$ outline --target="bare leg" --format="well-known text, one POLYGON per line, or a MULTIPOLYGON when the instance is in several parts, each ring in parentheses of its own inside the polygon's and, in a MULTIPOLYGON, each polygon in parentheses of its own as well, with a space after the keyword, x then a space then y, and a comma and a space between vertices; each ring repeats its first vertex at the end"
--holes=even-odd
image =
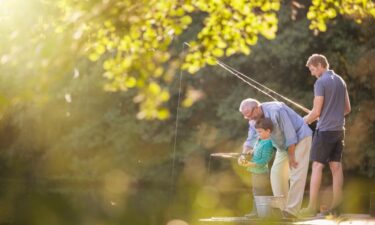
POLYGON ((318 209, 318 204, 317 206, 319 191, 320 187, 322 178, 322 173, 324 166, 324 164, 314 161, 312 165, 312 171, 310 185, 310 195, 308 208, 309 208, 315 211, 316 210, 318 209))
POLYGON ((331 209, 333 209, 338 206, 341 202, 342 198, 342 194, 343 178, 344 180, 343 175, 342 166, 341 162, 330 162, 329 165, 330 165, 330 169, 332 173, 333 193, 333 198, 331 206, 331 209))

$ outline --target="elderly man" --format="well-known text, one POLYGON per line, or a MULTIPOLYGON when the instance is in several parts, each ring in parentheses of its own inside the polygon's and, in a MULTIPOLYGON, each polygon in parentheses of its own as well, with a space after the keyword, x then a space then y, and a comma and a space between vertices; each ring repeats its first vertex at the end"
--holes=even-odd
POLYGON ((312 136, 312 131, 298 114, 282 102, 269 102, 261 103, 254 99, 249 98, 242 101, 239 110, 243 115, 245 119, 249 120, 249 128, 248 137, 243 146, 243 153, 248 153, 252 151, 255 142, 257 138, 257 134, 254 126, 254 122, 264 117, 272 120, 274 127, 271 137, 272 143, 277 150, 271 170, 271 185, 274 196, 284 195, 286 199, 286 208, 282 211, 285 218, 294 218, 298 212, 302 203, 308 168, 310 151, 312 136))

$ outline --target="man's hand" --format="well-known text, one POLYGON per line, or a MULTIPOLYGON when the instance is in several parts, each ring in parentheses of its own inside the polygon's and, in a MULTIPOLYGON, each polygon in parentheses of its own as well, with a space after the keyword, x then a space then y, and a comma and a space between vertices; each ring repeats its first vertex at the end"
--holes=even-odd
POLYGON ((289 158, 289 164, 290 168, 297 168, 298 167, 298 163, 295 158, 293 154, 292 158, 290 155, 289 158))
POLYGON ((298 167, 298 163, 295 158, 295 144, 293 144, 288 147, 288 151, 289 163, 290 169, 296 168, 298 167))

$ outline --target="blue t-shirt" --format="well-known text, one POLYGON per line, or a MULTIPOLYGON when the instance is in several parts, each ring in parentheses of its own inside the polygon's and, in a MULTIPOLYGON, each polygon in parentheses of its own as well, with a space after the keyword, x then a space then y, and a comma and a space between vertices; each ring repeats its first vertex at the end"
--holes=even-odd
POLYGON ((258 165, 255 167, 248 167, 247 170, 253 173, 258 173, 256 174, 264 173, 268 173, 269 171, 268 164, 269 162, 272 158, 273 151, 274 151, 271 139, 261 140, 260 138, 256 143, 254 147, 254 150, 252 158, 250 162, 256 163, 258 165))
POLYGON ((321 75, 316 81, 314 85, 314 96, 323 96, 324 100, 321 113, 317 124, 317 128, 321 131, 339 131, 344 130, 345 120, 344 116, 345 106, 346 89, 346 85, 343 79, 332 71, 333 70, 328 70, 321 75))

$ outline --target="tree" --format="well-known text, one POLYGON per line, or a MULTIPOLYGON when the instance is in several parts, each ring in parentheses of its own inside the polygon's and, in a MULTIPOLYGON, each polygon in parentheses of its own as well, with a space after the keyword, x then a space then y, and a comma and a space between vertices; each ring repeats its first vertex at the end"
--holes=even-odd
MULTIPOLYGON (((99 20, 86 20, 92 40, 88 45, 90 59, 95 60, 102 56, 105 60, 103 66, 106 71, 105 76, 111 81, 106 85, 107 90, 126 90, 130 88, 137 88, 140 92, 136 99, 140 104, 139 118, 155 118, 164 119, 168 117, 168 109, 162 107, 163 103, 169 100, 169 93, 168 86, 173 78, 174 70, 183 62, 182 68, 192 73, 196 72, 207 64, 212 65, 216 64, 215 58, 232 55, 238 53, 249 54, 251 46, 256 45, 259 35, 271 40, 275 38, 278 27, 278 14, 281 2, 277 0, 250 1, 246 0, 228 1, 205 1, 201 0, 191 1, 167 1, 136 1, 104 1, 93 6, 80 4, 73 7, 69 17, 79 12, 83 15, 96 9, 99 20), (173 39, 178 37, 194 23, 202 23, 201 29, 193 39, 188 41, 190 47, 182 62, 175 58, 175 54, 170 47, 173 39), (203 19, 194 15, 203 14, 203 19), (108 9, 110 13, 106 13, 108 9)), ((306 16, 311 20, 310 30, 325 32, 328 19, 333 19, 339 14, 350 17, 359 23, 367 18, 375 17, 374 3, 370 1, 360 1, 347 0, 343 1, 313 1, 306 16)), ((291 1, 292 6, 302 6, 296 1, 291 1)))
MULTIPOLYGON (((102 0, 83 1, 71 0, 33 0, 34 5, 38 5, 45 11, 54 13, 40 15, 35 25, 38 35, 48 39, 46 32, 53 28, 59 33, 68 33, 72 35, 73 47, 94 61, 100 60, 105 71, 104 76, 109 80, 104 89, 111 91, 137 89, 138 95, 134 98, 134 102, 139 103, 140 108, 137 118, 142 119, 165 119, 169 117, 169 111, 166 105, 170 98, 170 90, 169 86, 174 79, 176 71, 182 65, 183 69, 193 74, 206 65, 215 65, 215 59, 221 57, 227 57, 237 53, 250 54, 251 50, 261 36, 271 40, 277 35, 280 0, 192 0, 188 1, 172 0, 102 0), (183 40, 189 43, 188 53, 181 58, 173 45, 174 41, 182 44, 183 40), (183 39, 183 34, 195 24, 200 24, 200 28, 197 34, 188 40, 183 39)), ((314 0, 309 7, 307 17, 311 20, 310 29, 322 32, 326 31, 328 21, 340 15, 347 16, 359 23, 367 19, 375 17, 375 9, 373 1, 359 0, 336 0, 324 1, 314 0)), ((309 4, 305 2, 289 1, 290 6, 297 10, 309 4)), ((23 7, 11 1, 5 1, 3 8, 8 6, 23 7)), ((185 98, 192 98, 188 94, 185 98)))

